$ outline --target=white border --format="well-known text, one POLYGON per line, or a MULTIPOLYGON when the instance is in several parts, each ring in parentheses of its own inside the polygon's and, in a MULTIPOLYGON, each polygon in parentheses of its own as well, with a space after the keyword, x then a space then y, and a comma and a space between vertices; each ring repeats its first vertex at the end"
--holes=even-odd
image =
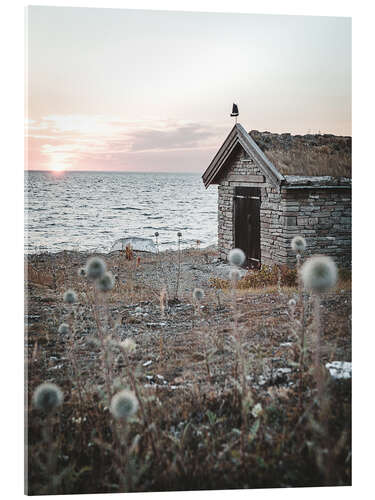
MULTIPOLYGON (((34 4, 43 5, 195 11, 307 15, 353 16, 353 78, 354 112, 353 117, 354 213, 353 236, 354 276, 354 398, 353 413, 355 418, 353 488, 329 488, 294 490, 265 490, 180 493, 154 493, 149 498, 223 498, 229 494, 239 498, 295 498, 302 496, 310 498, 316 495, 332 498, 370 497, 373 490, 373 406, 373 381, 370 370, 373 364, 374 322, 369 312, 374 308, 373 289, 374 272, 373 253, 373 206, 374 164, 372 147, 374 142, 373 67, 373 16, 370 2, 362 1, 355 2, 314 0, 314 2, 288 1, 254 2, 250 0, 226 2, 222 1, 193 0, 165 1, 157 0, 68 2, 39 0, 34 4)), ((2 268, 1 304, 5 305, 2 324, 3 355, 1 364, 3 397, 1 411, 3 436, 1 449, 2 491, 4 498, 20 498, 23 494, 23 352, 23 153, 23 126, 24 32, 23 19, 26 2, 13 0, 1 8, 1 38, 3 75, 1 80, 2 182, 2 268)), ((138 494, 137 498, 147 497, 151 494, 138 494)), ((92 498, 105 498, 102 494, 92 498)))

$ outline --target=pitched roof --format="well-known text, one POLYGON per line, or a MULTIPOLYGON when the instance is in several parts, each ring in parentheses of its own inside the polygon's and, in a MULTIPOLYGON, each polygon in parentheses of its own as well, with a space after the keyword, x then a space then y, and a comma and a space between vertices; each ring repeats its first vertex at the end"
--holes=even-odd
POLYGON ((202 176, 206 188, 211 184, 215 182, 217 176, 230 154, 239 143, 243 148, 254 160, 259 168, 261 169, 272 184, 277 185, 284 179, 283 175, 279 172, 259 147, 253 139, 240 124, 236 123, 232 129, 219 150, 202 176))
POLYGON ((351 177, 351 137, 337 136, 329 134, 308 134, 304 135, 278 134, 253 130, 249 133, 239 124, 235 124, 219 150, 202 176, 205 187, 216 182, 219 174, 227 159, 237 144, 241 145, 245 151, 249 154, 271 183, 277 185, 283 182, 288 183, 289 176, 299 176, 310 177, 314 176, 351 177))

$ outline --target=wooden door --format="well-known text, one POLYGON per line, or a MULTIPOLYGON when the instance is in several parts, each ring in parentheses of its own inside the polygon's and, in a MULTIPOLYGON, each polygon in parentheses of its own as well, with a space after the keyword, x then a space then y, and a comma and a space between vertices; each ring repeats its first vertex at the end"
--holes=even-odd
POLYGON ((246 265, 251 268, 259 268, 261 264, 260 243, 260 205, 261 201, 260 188, 242 187, 235 188, 234 203, 234 235, 235 247, 243 250, 246 256, 246 265))

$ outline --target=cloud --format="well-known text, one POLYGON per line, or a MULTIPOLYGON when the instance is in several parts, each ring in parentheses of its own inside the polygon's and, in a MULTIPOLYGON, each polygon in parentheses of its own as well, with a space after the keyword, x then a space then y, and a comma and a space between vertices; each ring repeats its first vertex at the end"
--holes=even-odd
POLYGON ((160 151, 174 149, 198 149, 207 146, 208 140, 217 136, 217 131, 215 128, 206 126, 198 123, 190 123, 192 124, 170 127, 160 130, 148 129, 138 131, 134 136, 131 151, 160 151))
POLYGON ((52 169, 57 164, 64 169, 81 170, 97 169, 108 170, 176 171, 183 169, 185 171, 196 171, 203 170, 227 133, 227 128, 207 123, 197 123, 167 120, 163 121, 150 119, 134 122, 115 120, 101 116, 67 115, 50 115, 38 121, 32 120, 27 123, 28 169, 52 169))

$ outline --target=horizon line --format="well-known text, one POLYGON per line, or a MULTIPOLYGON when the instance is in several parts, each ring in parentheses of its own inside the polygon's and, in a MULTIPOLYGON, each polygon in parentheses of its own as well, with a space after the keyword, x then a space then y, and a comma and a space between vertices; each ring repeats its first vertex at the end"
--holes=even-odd
POLYGON ((181 174, 200 174, 200 172, 190 171, 186 172, 176 171, 145 171, 123 170, 86 170, 88 169, 80 170, 73 170, 69 169, 65 170, 59 170, 59 171, 51 169, 24 169, 24 172, 44 172, 55 173, 60 174, 68 172, 88 172, 93 173, 91 172, 104 173, 147 173, 154 174, 152 173, 176 174, 180 173, 181 174))

